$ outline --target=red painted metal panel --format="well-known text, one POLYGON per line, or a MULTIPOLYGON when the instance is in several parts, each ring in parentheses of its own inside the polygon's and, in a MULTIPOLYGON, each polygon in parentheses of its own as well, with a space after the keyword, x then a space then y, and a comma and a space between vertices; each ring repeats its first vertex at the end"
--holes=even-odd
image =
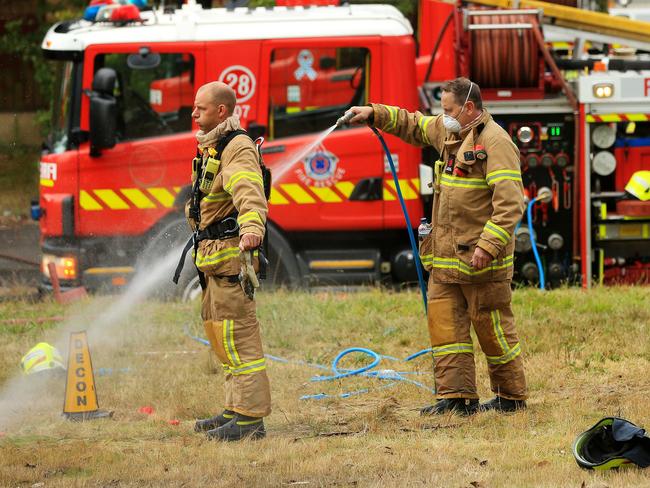
MULTIPOLYGON (((383 59, 390 60, 382 65, 382 87, 381 98, 373 100, 386 104, 394 105, 412 111, 418 110, 418 102, 416 84, 416 73, 413 61, 415 54, 415 44, 412 37, 406 36, 399 38, 383 38, 382 53, 383 59)), ((411 184, 419 175, 419 165, 422 159, 422 154, 420 149, 404 142, 397 137, 386 135, 386 142, 391 152, 398 155, 399 161, 398 178, 411 184)), ((397 199, 384 201, 384 227, 391 229, 405 227, 403 215, 399 201, 397 199)), ((411 220, 411 226, 416 228, 423 213, 421 198, 407 199, 406 204, 411 220)), ((392 179, 391 174, 385 173, 385 179, 392 179)), ((382 149, 377 141, 378 150, 382 149)))
MULTIPOLYGON (((419 25, 418 31, 419 49, 417 64, 417 83, 419 87, 423 82, 433 49, 449 15, 453 15, 455 4, 433 0, 421 0, 418 19, 419 25)), ((455 30, 455 22, 451 20, 442 37, 435 56, 434 65, 428 81, 443 81, 454 78, 457 72, 456 60, 457 56, 454 48, 455 30)))
POLYGON ((52 237, 62 235, 62 211, 61 204, 64 197, 77 194, 78 186, 78 156, 76 151, 70 151, 59 154, 51 154, 41 157, 41 170, 40 205, 44 212, 39 222, 42 237, 52 237))
POLYGON ((246 128, 252 122, 259 122, 264 117, 258 109, 258 101, 266 88, 260 83, 260 57, 261 41, 257 40, 250 41, 238 41, 216 42, 207 43, 205 53, 206 65, 206 82, 213 81, 221 81, 229 85, 235 90, 237 98, 237 105, 235 112, 240 118, 242 125, 246 128))
POLYGON ((617 191, 623 191, 633 174, 637 171, 646 170, 650 170, 650 147, 646 146, 618 147, 614 150, 617 163, 615 177, 615 187, 617 191))
POLYGON ((585 109, 584 105, 580 105, 579 120, 579 157, 578 164, 579 180, 580 184, 576 186, 575 190, 578 194, 579 209, 573 209, 579 212, 579 230, 581 238, 580 243, 580 253, 582 280, 582 284, 583 288, 588 288, 591 281, 592 267, 592 259, 587 244, 586 232, 590 232, 591 224, 588 220, 587 211, 590 205, 590 195, 588 191, 585 192, 584 183, 590 170, 585 152, 585 132, 587 128, 585 117, 585 109))
MULTIPOLYGON (((77 236, 108 236, 144 234, 162 218, 174 210, 172 204, 178 189, 190 182, 190 161, 195 151, 194 132, 197 128, 193 123, 191 131, 155 137, 119 142, 114 148, 102 150, 99 157, 91 157, 88 143, 81 144, 79 151, 78 187, 75 192, 75 228, 77 236)), ((148 46, 156 53, 185 53, 194 56, 195 69, 194 82, 194 91, 205 82, 205 52, 202 43, 153 43, 148 46)), ((83 80, 83 88, 91 88, 95 57, 100 54, 138 52, 139 45, 120 44, 105 46, 98 45, 89 47, 86 53, 83 80)), ((83 96, 81 127, 88 131, 89 100, 83 96)))
POLYGON ((137 235, 145 233, 166 215, 173 211, 172 204, 178 188, 190 183, 190 162, 196 150, 194 135, 190 132, 153 139, 123 142, 108 150, 103 150, 101 157, 89 157, 89 144, 84 144, 79 151, 79 186, 80 198, 76 199, 76 233, 80 236, 100 236, 137 235), (92 200, 90 205, 82 205, 82 192, 92 200))

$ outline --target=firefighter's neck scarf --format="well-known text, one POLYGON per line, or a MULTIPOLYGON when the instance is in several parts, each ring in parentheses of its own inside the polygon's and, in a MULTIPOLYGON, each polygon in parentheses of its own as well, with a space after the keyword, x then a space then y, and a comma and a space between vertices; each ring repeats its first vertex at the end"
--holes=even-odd
POLYGON ((460 133, 460 139, 464 139, 469 132, 476 127, 482 123, 486 123, 486 119, 487 111, 483 109, 480 114, 471 121, 467 126, 463 127, 460 133))
POLYGON ((239 118, 234 115, 230 116, 210 131, 206 133, 200 130, 196 133, 196 138, 198 142, 198 146, 201 151, 208 147, 214 147, 221 138, 226 134, 230 132, 241 128, 239 118))

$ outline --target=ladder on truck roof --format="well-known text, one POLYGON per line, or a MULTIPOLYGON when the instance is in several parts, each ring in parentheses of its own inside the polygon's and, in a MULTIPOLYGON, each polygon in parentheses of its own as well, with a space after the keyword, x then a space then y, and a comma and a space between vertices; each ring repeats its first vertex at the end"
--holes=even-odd
POLYGON ((612 15, 536 0, 470 0, 471 3, 506 9, 539 9, 545 18, 553 22, 543 24, 544 31, 549 34, 555 34, 579 40, 587 40, 606 43, 618 43, 646 51, 650 51, 650 23, 612 15))

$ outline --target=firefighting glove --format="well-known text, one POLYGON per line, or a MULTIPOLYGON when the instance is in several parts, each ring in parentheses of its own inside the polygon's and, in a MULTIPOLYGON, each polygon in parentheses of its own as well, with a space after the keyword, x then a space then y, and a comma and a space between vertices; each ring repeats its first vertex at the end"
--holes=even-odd
POLYGON ((252 262, 253 251, 245 251, 240 253, 240 264, 241 266, 239 276, 240 284, 245 294, 252 300, 254 299, 255 289, 260 286, 259 281, 255 272, 252 262))

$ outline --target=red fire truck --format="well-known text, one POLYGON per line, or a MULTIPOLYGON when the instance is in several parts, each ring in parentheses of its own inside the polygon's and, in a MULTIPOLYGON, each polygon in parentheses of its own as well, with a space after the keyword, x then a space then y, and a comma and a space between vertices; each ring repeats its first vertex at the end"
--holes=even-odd
MULTIPOLYGON (((544 57, 550 51, 533 39, 543 15, 539 10, 482 10, 431 0, 421 2, 419 43, 414 39, 411 25, 395 8, 385 5, 217 9, 205 10, 191 2, 178 9, 139 11, 136 19, 120 15, 59 23, 51 28, 41 45, 46 58, 59 62, 58 90, 54 106, 52 132, 41 160, 40 213, 45 284, 49 283, 48 263, 53 262, 63 285, 94 288, 125 285, 138 267, 146 267, 179 245, 189 234, 181 209, 189 194, 190 160, 195 151, 194 126, 190 116, 195 89, 208 81, 221 80, 234 88, 238 96, 237 114, 252 135, 265 135, 264 161, 275 172, 268 226, 271 280, 290 284, 374 282, 387 279, 399 282, 415 280, 415 266, 395 188, 378 140, 365 128, 337 129, 307 155, 296 157, 351 106, 374 101, 435 113, 441 81, 463 74, 473 77, 483 88, 488 108, 521 148, 525 182, 532 198, 542 185, 553 189, 553 202, 535 208, 534 234, 525 223, 519 230, 522 244, 532 233, 543 253, 543 269, 553 283, 606 277, 601 268, 613 257, 620 269, 648 258, 647 235, 629 241, 624 249, 602 247, 601 262, 594 258, 591 242, 599 228, 591 208, 597 199, 614 211, 625 169, 599 177, 597 187, 588 187, 591 162, 589 106, 571 98, 565 77, 579 69, 568 60, 563 75, 548 70, 557 63, 544 57), (486 63, 477 58, 490 56, 489 43, 510 53, 486 63), (514 54, 527 61, 510 63, 514 54), (94 76, 111 69, 112 77, 94 76)), ((435 155, 386 136, 399 172, 399 184, 414 226, 430 210, 432 169, 435 155)), ((614 132, 614 144, 630 158, 628 139, 643 140, 650 124, 635 115, 635 132, 615 127, 617 120, 600 117, 597 121, 614 132)), ((582 53, 583 26, 575 30, 553 27, 558 48, 582 53)), ((532 266, 530 247, 523 246, 517 256, 517 280, 536 283, 540 269, 532 266)), ((197 289, 192 267, 186 265, 180 289, 186 297, 197 289)), ((632 39, 627 23, 618 35, 628 43, 650 51, 647 41, 632 39)), ((650 102, 634 98, 635 113, 650 114, 650 102)), ((568 56, 558 49, 556 58, 568 56)), ((628 225, 603 221, 602 225, 628 225)))

